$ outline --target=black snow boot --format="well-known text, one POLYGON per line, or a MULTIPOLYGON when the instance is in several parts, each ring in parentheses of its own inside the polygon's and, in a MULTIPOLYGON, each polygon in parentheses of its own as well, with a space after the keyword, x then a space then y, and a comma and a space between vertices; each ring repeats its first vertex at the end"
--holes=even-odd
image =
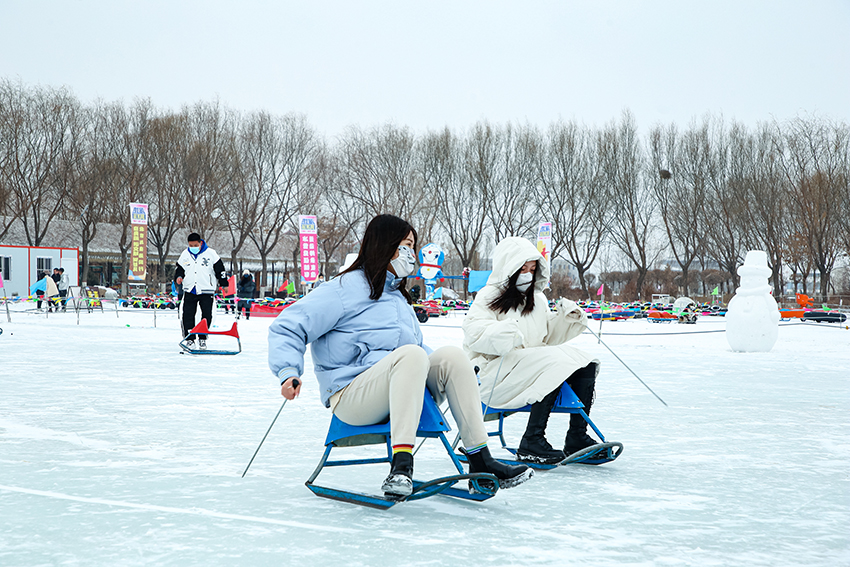
MULTIPOLYGON (((587 366, 576 371, 567 381, 584 406, 584 412, 589 415, 594 398, 596 376, 598 372, 598 363, 592 363, 587 366)), ((569 428, 565 441, 564 452, 567 456, 598 443, 586 433, 587 421, 579 414, 571 414, 569 428)))
POLYGON ((517 451, 517 458, 522 461, 545 464, 553 464, 562 461, 566 458, 564 452, 553 448, 546 439, 545 432, 550 414, 560 391, 560 386, 540 401, 532 404, 526 430, 523 436, 517 451))
MULTIPOLYGON (((493 458, 486 446, 479 451, 475 453, 467 455, 470 473, 489 473, 495 475, 499 482, 499 488, 505 489, 514 487, 525 482, 533 476, 533 470, 525 465, 509 465, 501 462, 493 458)), ((472 484, 470 484, 470 492, 474 491, 472 484)))
POLYGON ((384 481, 382 485, 382 490, 387 496, 394 497, 400 497, 409 496, 413 491, 413 484, 412 480, 413 468, 413 457, 412 453, 406 452, 398 452, 393 455, 390 474, 384 481))

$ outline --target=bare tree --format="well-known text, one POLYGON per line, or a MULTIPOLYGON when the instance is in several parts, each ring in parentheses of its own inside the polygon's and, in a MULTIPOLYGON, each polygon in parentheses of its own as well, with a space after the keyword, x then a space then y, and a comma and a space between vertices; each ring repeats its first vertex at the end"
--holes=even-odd
POLYGON ((653 168, 660 173, 653 183, 653 191, 672 252, 682 271, 682 285, 685 295, 689 294, 689 269, 704 245, 706 232, 705 221, 705 207, 709 152, 708 119, 701 125, 694 125, 681 136, 673 124, 665 129, 656 126, 650 133, 650 157, 653 168))
POLYGON ((316 171, 313 177, 318 191, 318 225, 319 229, 318 242, 323 257, 322 270, 326 278, 330 278, 330 264, 338 251, 348 252, 357 246, 356 229, 363 222, 365 214, 361 205, 356 201, 349 199, 339 190, 341 174, 339 159, 329 148, 323 146, 316 154, 314 165, 316 171))
POLYGON ((87 110, 89 127, 86 133, 84 144, 84 159, 80 177, 68 192, 67 202, 72 213, 71 217, 72 225, 78 227, 81 243, 82 283, 89 286, 88 278, 90 262, 89 246, 97 235, 100 224, 106 220, 113 188, 119 183, 120 165, 120 138, 116 136, 114 121, 122 119, 115 105, 106 105, 99 102, 87 110))
POLYGON ((148 233, 151 244, 156 248, 159 268, 158 281, 162 283, 167 280, 166 262, 175 234, 186 225, 186 213, 189 199, 183 167, 183 162, 187 152, 187 118, 185 114, 166 114, 151 118, 148 123, 147 154, 151 169, 150 184, 145 196, 149 204, 149 218, 148 233))
POLYGON ((148 155, 150 122, 154 111, 150 100, 136 100, 128 110, 118 103, 107 108, 112 117, 109 121, 116 139, 115 151, 117 152, 117 178, 107 203, 109 221, 119 228, 120 234, 117 244, 121 258, 121 275, 122 293, 127 294, 129 267, 128 258, 132 243, 132 238, 129 203, 140 202, 152 192, 146 190, 151 182, 152 165, 148 155))
POLYGON ((242 132, 242 157, 250 190, 258 195, 256 221, 249 237, 259 252, 262 264, 261 285, 267 285, 267 265, 269 254, 275 249, 286 229, 292 229, 291 221, 309 203, 311 183, 311 161, 315 156, 317 140, 316 135, 303 116, 289 115, 278 119, 262 112, 250 116, 242 132))
POLYGON ((746 151, 751 142, 749 134, 741 124, 733 124, 730 132, 726 132, 721 121, 717 120, 708 131, 708 157, 705 165, 706 189, 704 225, 707 229, 707 237, 702 250, 717 263, 720 269, 731 274, 733 285, 738 286, 737 267, 743 262, 745 249, 750 240, 747 209, 748 186, 752 173, 751 151, 746 151))
POLYGON ((15 195, 10 186, 9 179, 14 176, 11 170, 14 166, 14 159, 15 154, 13 141, 16 121, 20 114, 19 106, 16 102, 18 89, 13 83, 5 79, 0 81, 0 215, 4 216, 0 227, 0 240, 6 235, 15 221, 21 217, 21 211, 16 207, 15 195))
POLYGON ((84 126, 80 104, 71 94, 62 89, 35 88, 27 89, 22 84, 5 81, 2 87, 2 132, 4 139, 0 184, 11 198, 7 207, 21 220, 28 243, 32 246, 40 246, 46 236, 51 222, 63 208, 68 189, 75 181, 78 174, 81 157, 81 139, 84 126))
POLYGON ((467 153, 474 150, 475 162, 468 160, 468 167, 474 173, 473 180, 482 192, 489 197, 487 210, 490 222, 497 242, 508 236, 531 236, 540 220, 538 207, 534 206, 538 182, 536 165, 541 149, 541 138, 537 130, 529 126, 515 127, 509 124, 500 130, 484 122, 476 125, 469 136, 467 153))
POLYGON ((819 120, 796 119, 787 125, 785 134, 787 152, 782 161, 782 169, 790 184, 792 197, 795 207, 799 213, 796 217, 808 246, 815 266, 820 273, 820 294, 823 301, 827 301, 830 282, 830 274, 841 252, 839 241, 840 226, 835 212, 841 209, 835 205, 840 202, 844 171, 843 166, 847 159, 842 155, 842 149, 847 147, 850 131, 841 125, 819 120))
POLYGON ((635 291, 637 299, 641 298, 649 269, 657 262, 663 248, 655 237, 655 229, 657 205, 652 197, 650 186, 652 177, 658 173, 648 168, 645 155, 637 135, 637 128, 633 115, 627 111, 623 115, 619 124, 614 124, 605 129, 602 135, 600 151, 606 182, 612 193, 612 204, 617 214, 612 215, 610 237, 613 243, 628 259, 637 271, 637 277, 635 291))
POLYGON ((607 229, 610 210, 609 197, 599 157, 601 152, 601 140, 599 136, 572 123, 559 122, 550 128, 544 149, 538 162, 539 179, 542 191, 540 200, 541 206, 553 223, 552 240, 552 256, 561 255, 576 267, 584 296, 590 297, 588 286, 589 270, 600 252, 607 229))
POLYGON ((486 171, 482 171, 480 148, 474 141, 461 139, 446 128, 441 132, 427 133, 421 141, 422 167, 425 190, 432 198, 437 210, 437 219, 458 257, 463 267, 473 266, 479 244, 484 236, 490 197, 487 183, 479 184, 472 182, 477 175, 486 175, 486 171))
POLYGON ((772 277, 775 297, 780 298, 782 294, 782 275, 791 236, 790 231, 789 189, 787 180, 782 174, 779 166, 781 155, 784 151, 782 136, 775 124, 763 124, 758 126, 757 131, 747 139, 737 139, 733 144, 733 154, 740 156, 740 163, 735 174, 744 184, 746 189, 744 211, 747 217, 750 239, 753 244, 766 252, 773 272, 772 277))
POLYGON ((434 214, 423 188, 414 135, 407 129, 387 124, 382 127, 364 131, 358 128, 349 128, 341 138, 338 145, 341 164, 341 189, 347 198, 352 199, 361 205, 368 217, 384 213, 392 214, 406 219, 415 227, 423 239, 430 238, 434 214))
POLYGON ((187 153, 184 168, 189 199, 186 204, 186 216, 188 228, 208 238, 224 224, 224 208, 230 204, 233 188, 239 175, 235 128, 235 117, 233 113, 222 108, 218 102, 212 103, 199 103, 183 111, 187 116, 187 153))

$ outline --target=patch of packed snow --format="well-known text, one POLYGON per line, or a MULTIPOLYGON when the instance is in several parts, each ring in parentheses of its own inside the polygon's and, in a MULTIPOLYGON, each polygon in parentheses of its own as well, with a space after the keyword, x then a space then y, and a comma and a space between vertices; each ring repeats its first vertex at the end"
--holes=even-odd
MULTIPOLYGON (((239 322, 244 352, 236 356, 179 355, 176 312, 159 312, 155 329, 151 310, 106 311, 76 315, 14 311, 0 338, 0 565, 298 565, 477 565, 850 565, 850 332, 843 325, 781 324, 776 345, 770 353, 734 353, 725 340, 723 318, 701 317, 696 325, 656 325, 643 320, 604 323, 602 339, 670 405, 665 408, 589 333, 572 342, 603 361, 592 417, 607 438, 625 444, 619 460, 599 467, 574 465, 537 473, 531 481, 481 504, 439 496, 380 511, 318 498, 303 485, 321 457, 330 414, 321 404, 309 363, 301 398, 287 404, 244 480, 240 476, 282 402, 277 383, 266 366, 268 318, 239 322)), ((321 483, 376 493, 388 469, 384 464, 323 471, 321 483)), ((461 344, 460 313, 421 325, 430 347, 461 344)), ((416 456, 417 478, 453 473, 440 443, 428 440, 416 456)), ((567 415, 550 419, 549 440, 558 447, 567 428, 567 415)), ((524 415, 507 419, 508 440, 516 444, 524 429, 524 415)), ((378 454, 378 447, 345 450, 358 457, 378 454)), ((234 317, 218 313, 215 324, 228 328, 234 317)), ((491 439, 493 454, 504 454, 491 439)))

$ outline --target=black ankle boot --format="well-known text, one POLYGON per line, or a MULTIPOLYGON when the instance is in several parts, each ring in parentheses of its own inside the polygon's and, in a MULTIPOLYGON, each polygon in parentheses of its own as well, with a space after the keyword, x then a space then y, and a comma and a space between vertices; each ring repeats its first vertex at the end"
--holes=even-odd
POLYGON ((545 436, 545 432, 550 414, 560 391, 560 386, 540 401, 532 404, 526 430, 520 443, 517 453, 518 460, 546 464, 553 464, 564 460, 566 456, 564 452, 553 448, 548 442, 545 436))
POLYGON ((499 481, 499 487, 503 489, 510 488, 517 486, 530 479, 533 475, 532 469, 525 465, 509 465, 496 460, 492 456, 486 446, 479 451, 468 455, 469 469, 469 473, 490 473, 497 477, 499 481))
MULTIPOLYGON (((595 381, 598 370, 598 364, 592 363, 585 367, 578 370, 567 380, 576 395, 584 406, 584 412, 589 415, 594 399, 595 381)), ((564 453, 568 456, 587 447, 599 443, 586 433, 587 421, 579 414, 571 414, 569 428, 565 440, 564 453)))
POLYGON ((408 452, 398 452, 393 455, 390 474, 384 481, 382 485, 382 491, 389 496, 409 496, 413 491, 412 475, 413 473, 413 455, 408 452))

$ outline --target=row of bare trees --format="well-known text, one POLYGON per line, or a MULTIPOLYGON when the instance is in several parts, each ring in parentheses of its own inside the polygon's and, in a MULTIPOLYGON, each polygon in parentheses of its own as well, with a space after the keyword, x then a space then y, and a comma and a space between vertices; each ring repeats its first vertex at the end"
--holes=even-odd
POLYGON ((42 245, 52 220, 67 219, 79 228, 84 274, 88 273, 89 245, 104 222, 120 226, 121 236, 116 245, 126 266, 130 245, 128 202, 150 203, 149 237, 157 252, 160 281, 178 229, 226 236, 233 266, 249 241, 261 258, 264 274, 268 262, 282 260, 282 243, 293 231, 297 214, 319 215, 321 258, 326 270, 356 248, 359 231, 374 214, 389 212, 407 218, 419 231, 421 240, 441 243, 459 267, 479 268, 495 242, 508 235, 534 237, 539 221, 553 222, 552 255, 575 267, 583 295, 589 296, 590 269, 598 270, 603 254, 621 272, 634 272, 634 297, 653 292, 647 275, 666 263, 681 272, 680 287, 689 294, 693 271, 716 269, 736 285, 736 268, 750 248, 768 251, 777 295, 787 280, 820 275, 820 294, 826 297, 835 265, 850 252, 850 126, 818 117, 766 123, 750 128, 710 116, 684 127, 657 125, 642 136, 630 112, 599 128, 559 121, 542 130, 528 125, 478 123, 466 131, 444 129, 417 134, 396 125, 349 129, 331 142, 319 135, 302 116, 236 112, 217 102, 203 102, 174 111, 157 108, 150 102, 82 104, 66 90, 0 82, 0 241, 16 219, 22 223, 29 245, 42 245))

